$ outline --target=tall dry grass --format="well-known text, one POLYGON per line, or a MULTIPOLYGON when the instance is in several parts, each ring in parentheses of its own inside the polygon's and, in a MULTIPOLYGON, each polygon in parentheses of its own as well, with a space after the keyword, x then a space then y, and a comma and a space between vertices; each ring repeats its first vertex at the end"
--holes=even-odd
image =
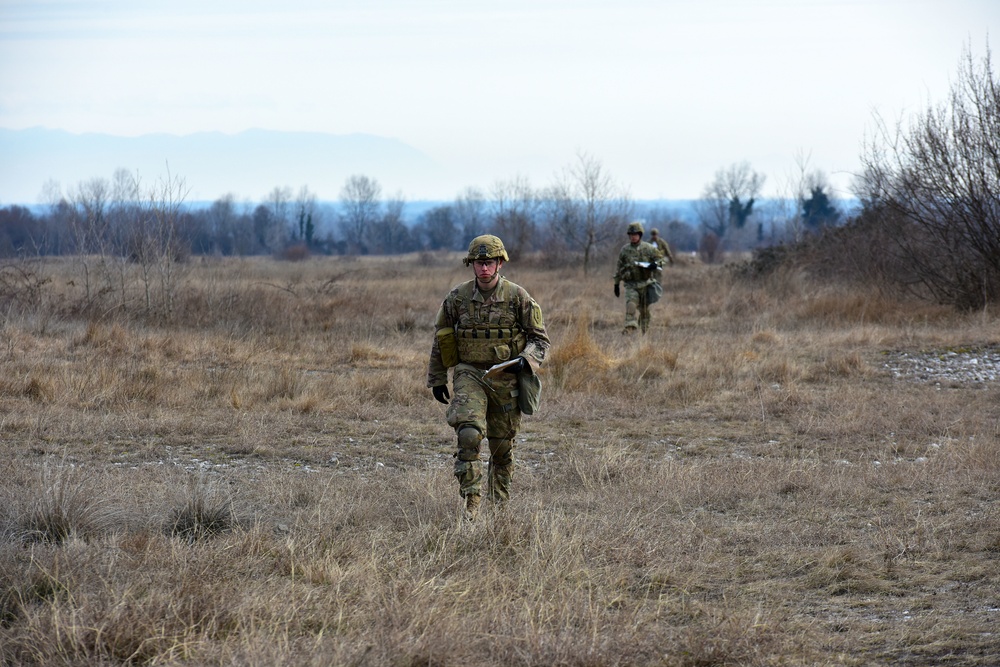
POLYGON ((970 315, 812 283, 806 275, 774 276, 768 283, 739 284, 725 268, 688 264, 667 271, 666 294, 647 336, 628 340, 619 334, 624 304, 611 295, 610 273, 510 264, 505 273, 530 290, 544 309, 553 347, 545 370, 542 411, 526 419, 516 441, 515 497, 507 508, 486 507, 479 523, 463 524, 452 470, 452 434, 424 383, 434 315, 447 289, 470 276, 455 256, 394 258, 192 261, 177 289, 172 319, 134 306, 100 310, 85 306, 72 260, 31 267, 46 280, 30 301, 7 301, 0 339, 0 659, 4 664, 551 665, 996 664, 1000 659, 997 636, 1000 457, 1000 388, 893 378, 882 366, 886 351, 923 351, 1000 343, 995 315, 970 315))

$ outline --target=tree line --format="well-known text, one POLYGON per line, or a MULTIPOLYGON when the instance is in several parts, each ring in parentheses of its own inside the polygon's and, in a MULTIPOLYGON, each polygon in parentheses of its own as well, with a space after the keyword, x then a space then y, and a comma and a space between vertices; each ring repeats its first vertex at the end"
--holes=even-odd
POLYGON ((538 251, 555 263, 579 262, 585 272, 618 251, 626 224, 640 215, 679 251, 696 251, 706 263, 720 260, 724 250, 756 249, 765 269, 793 257, 816 274, 850 276, 964 308, 983 308, 1000 295, 1000 86, 992 69, 990 50, 978 61, 967 48, 948 99, 893 125, 877 117, 874 134, 866 140, 853 190, 862 210, 845 219, 822 172, 808 170, 808 159, 799 158, 799 174, 786 196, 761 202, 765 177, 743 161, 718 170, 696 205, 698 225, 691 227, 674 212, 659 209, 639 211, 626 186, 616 181, 597 158, 583 153, 545 188, 534 188, 523 176, 496 182, 488 191, 469 187, 452 201, 423 212, 412 225, 404 222, 405 201, 399 196, 384 197, 377 179, 354 174, 345 181, 335 210, 323 210, 309 189, 275 188, 260 204, 240 206, 230 194, 198 209, 185 205, 187 189, 183 179, 172 175, 147 185, 122 168, 110 179, 96 178, 80 183, 67 194, 52 194, 47 212, 37 215, 19 205, 0 208, 0 257, 59 255, 111 258, 120 264, 137 264, 148 284, 172 280, 172 266, 193 254, 226 256, 271 255, 295 260, 312 254, 394 254, 418 251, 461 250, 473 236, 486 232, 500 235, 513 258, 538 251))
MULTIPOLYGON (((706 235, 713 235, 735 247, 779 241, 798 225, 816 226, 815 200, 829 197, 827 186, 821 180, 810 198, 803 198, 796 210, 776 224, 774 215, 763 216, 753 209, 764 179, 744 163, 720 170, 703 195, 695 228, 681 219, 680 212, 663 207, 640 210, 625 186, 617 182, 597 158, 582 153, 549 187, 535 188, 523 176, 496 182, 488 191, 468 187, 453 200, 423 212, 409 225, 404 216, 406 203, 401 196, 384 196, 379 181, 366 175, 353 175, 343 184, 337 206, 322 206, 309 188, 276 187, 258 204, 244 204, 227 194, 203 208, 185 205, 187 190, 184 179, 172 176, 147 184, 125 169, 118 169, 110 179, 97 177, 81 182, 64 194, 50 183, 47 210, 39 215, 20 205, 0 208, 0 256, 104 254, 137 260, 159 251, 178 260, 193 254, 227 256, 273 255, 293 259, 315 254, 364 255, 462 249, 471 238, 487 231, 502 236, 512 256, 540 250, 552 255, 582 261, 585 269, 619 248, 626 224, 640 215, 679 251, 704 250, 706 235), (772 231, 767 237, 743 239, 738 235, 755 214, 772 231)), ((823 224, 833 224, 839 214, 828 203, 823 224)))

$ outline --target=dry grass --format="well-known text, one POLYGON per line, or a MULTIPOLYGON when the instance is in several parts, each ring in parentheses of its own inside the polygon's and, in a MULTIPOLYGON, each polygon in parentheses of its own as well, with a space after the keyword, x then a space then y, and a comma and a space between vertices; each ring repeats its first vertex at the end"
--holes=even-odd
POLYGON ((503 511, 487 505, 478 524, 462 525, 451 467, 452 435, 424 383, 434 315, 445 292, 468 274, 454 256, 394 258, 196 261, 184 273, 173 318, 84 303, 75 262, 45 262, 45 285, 28 306, 9 307, 0 331, 0 662, 11 665, 170 664, 325 665, 992 665, 1000 662, 1000 509, 1000 387, 940 386, 892 379, 882 367, 883 352, 1000 343, 1000 322, 988 313, 974 316, 813 285, 802 275, 752 287, 732 283, 725 269, 688 264, 670 272, 648 336, 625 340, 619 333, 624 304, 612 296, 606 269, 590 275, 509 264, 507 275, 528 288, 543 306, 553 343, 539 415, 526 418, 516 444, 515 500, 503 511))

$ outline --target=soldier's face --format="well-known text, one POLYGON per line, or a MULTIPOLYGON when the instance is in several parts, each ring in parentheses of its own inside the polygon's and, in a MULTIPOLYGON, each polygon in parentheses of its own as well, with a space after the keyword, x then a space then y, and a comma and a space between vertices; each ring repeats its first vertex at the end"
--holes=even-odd
POLYGON ((641 234, 637 232, 629 232, 628 235, 630 241, 633 245, 638 244, 641 238, 641 234))
POLYGON ((477 280, 480 285, 487 286, 497 279, 500 266, 502 266, 502 260, 491 259, 485 260, 473 260, 473 266, 477 280))

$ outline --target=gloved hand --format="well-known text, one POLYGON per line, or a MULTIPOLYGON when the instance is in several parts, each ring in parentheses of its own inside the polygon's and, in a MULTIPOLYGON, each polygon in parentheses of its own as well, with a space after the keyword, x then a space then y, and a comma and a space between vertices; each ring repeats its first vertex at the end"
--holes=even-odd
POLYGON ((521 356, 516 357, 518 363, 512 364, 509 366, 504 368, 502 372, 508 373, 515 374, 519 373, 527 367, 527 362, 525 358, 521 356))
POLYGON ((617 283, 615 284, 614 285, 614 294, 616 298, 620 297, 620 287, 618 283, 617 283))
POLYGON ((450 394, 447 385, 440 385, 432 387, 433 397, 439 402, 447 405, 450 401, 450 394))
POLYGON ((655 261, 651 261, 648 265, 648 269, 652 271, 654 271, 658 269, 659 268, 655 261))

